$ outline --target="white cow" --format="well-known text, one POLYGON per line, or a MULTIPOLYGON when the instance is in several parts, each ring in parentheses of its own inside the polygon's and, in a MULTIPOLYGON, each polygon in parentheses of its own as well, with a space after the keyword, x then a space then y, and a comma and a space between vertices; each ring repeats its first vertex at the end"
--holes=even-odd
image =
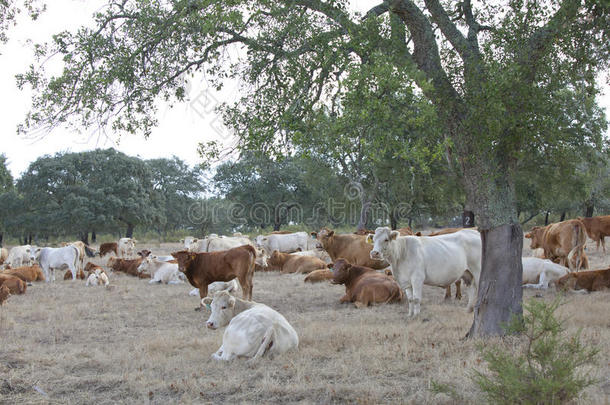
POLYGON ((217 360, 230 361, 238 357, 245 357, 255 360, 267 353, 271 356, 283 353, 289 350, 298 348, 299 339, 295 330, 280 313, 263 304, 242 300, 232 296, 228 293, 223 291, 216 294, 213 298, 207 296, 201 300, 202 304, 211 309, 211 314, 206 324, 207 328, 214 329, 228 325, 224 333, 222 346, 211 356, 217 360))
POLYGON ((156 256, 150 255, 144 259, 137 269, 139 273, 148 272, 151 276, 150 284, 156 283, 173 284, 179 284, 183 282, 180 278, 180 274, 177 263, 170 263, 158 260, 156 256))
MULTIPOLYGON (((220 281, 214 282, 208 285, 208 296, 213 297, 216 293, 221 291, 225 291, 232 295, 238 295, 242 291, 239 283, 236 278, 232 280, 227 282, 220 281)), ((189 292, 189 296, 199 296, 199 289, 195 288, 189 292)))
POLYGON ((399 231, 393 231, 387 227, 378 227, 372 239, 374 246, 369 256, 375 260, 384 259, 391 264, 394 277, 399 284, 405 291, 408 299, 409 311, 409 316, 415 316, 419 314, 424 284, 445 288, 461 278, 468 284, 469 299, 467 309, 472 312, 476 300, 481 269, 481 243, 480 234, 475 230, 468 229, 449 234, 431 237, 423 236, 400 236, 399 231))
POLYGON ((77 247, 72 245, 58 248, 38 248, 33 252, 32 257, 37 259, 44 273, 46 281, 47 282, 51 281, 49 274, 49 270, 52 270, 52 281, 55 281, 55 269, 60 270, 67 267, 72 272, 72 280, 76 280, 76 275, 79 259, 79 251, 77 247))
POLYGON ((308 250, 308 244, 310 245, 314 243, 309 241, 310 237, 306 232, 295 232, 297 233, 283 234, 259 235, 256 238, 256 246, 263 249, 269 257, 275 249, 283 253, 292 253, 300 250, 304 251, 308 250))
POLYGON ((135 247, 137 240, 130 238, 121 238, 118 242, 118 256, 121 258, 130 258, 134 256, 135 252, 135 247))
POLYGON ((534 257, 522 257, 523 271, 523 288, 547 289, 549 284, 569 273, 569 269, 553 262, 547 259, 542 259, 534 257))
POLYGON ((105 272, 97 268, 94 272, 90 273, 88 277, 86 282, 86 286, 96 286, 101 285, 108 286, 109 284, 109 280, 105 272))
POLYGON ((248 237, 229 237, 219 236, 212 234, 206 238, 195 241, 189 246, 188 250, 195 253, 214 252, 226 250, 247 244, 252 245, 252 243, 248 237))
POLYGON ((183 239, 180 239, 180 244, 181 242, 184 246, 184 248, 188 250, 192 243, 199 241, 198 240, 198 239, 191 236, 187 236, 183 239))
POLYGON ((11 268, 15 268, 24 266, 28 266, 32 264, 31 258, 32 254, 32 246, 28 245, 23 245, 21 246, 16 246, 11 249, 5 262, 6 264, 10 265, 11 268))

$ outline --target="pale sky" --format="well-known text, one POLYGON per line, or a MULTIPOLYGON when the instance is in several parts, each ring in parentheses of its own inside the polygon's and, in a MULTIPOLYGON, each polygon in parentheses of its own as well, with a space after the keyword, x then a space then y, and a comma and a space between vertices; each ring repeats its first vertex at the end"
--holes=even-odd
MULTIPOLYGON (((19 19, 19 24, 9 30, 10 42, 0 46, 0 121, 0 153, 6 154, 10 171, 16 179, 39 156, 64 151, 79 151, 113 147, 129 155, 138 156, 144 159, 176 155, 192 166, 201 162, 196 150, 198 143, 203 141, 231 139, 229 130, 222 126, 222 120, 214 113, 214 106, 220 101, 232 102, 238 98, 237 83, 227 83, 220 93, 210 90, 204 80, 193 81, 189 93, 191 101, 169 108, 161 107, 158 115, 159 125, 148 139, 140 135, 125 136, 121 139, 100 137, 92 132, 78 134, 59 128, 42 138, 18 136, 16 132, 17 125, 22 122, 29 109, 31 94, 17 90, 14 76, 27 70, 33 59, 28 39, 38 43, 48 41, 54 33, 64 30, 74 30, 80 26, 91 22, 91 15, 106 2, 99 0, 94 1, 74 0, 47 0, 47 10, 35 23, 24 17, 19 19)), ((354 10, 367 10, 373 2, 362 0, 351 1, 354 10)), ((610 109, 610 93, 606 84, 606 93, 600 101, 608 116, 610 109)))

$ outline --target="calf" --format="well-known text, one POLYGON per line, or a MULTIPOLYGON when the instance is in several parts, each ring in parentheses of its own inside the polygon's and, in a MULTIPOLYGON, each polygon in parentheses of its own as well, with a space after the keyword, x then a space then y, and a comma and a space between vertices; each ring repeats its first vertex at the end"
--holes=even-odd
POLYGON ((8 270, 3 271, 2 274, 6 274, 15 276, 26 282, 41 281, 45 281, 45 278, 41 268, 36 264, 32 266, 26 266, 8 270))
POLYGON ((321 249, 314 249, 312 250, 301 251, 297 252, 291 253, 292 255, 301 256, 306 256, 315 257, 323 261, 327 264, 333 262, 327 252, 321 249))
POLYGON ((12 295, 24 294, 27 288, 27 284, 19 278, 11 275, 0 274, 0 286, 6 286, 9 290, 12 295))
POLYGON ((118 256, 123 258, 128 257, 132 257, 134 254, 135 246, 137 242, 137 240, 130 238, 121 238, 118 242, 118 256))
POLYGON ((208 285, 215 281, 229 281, 237 277, 243 290, 243 294, 244 298, 250 300, 252 295, 252 280, 254 273, 256 254, 255 248, 250 245, 244 245, 224 251, 207 253, 196 253, 185 251, 175 252, 171 255, 178 261, 179 271, 183 272, 189 281, 191 285, 199 289, 200 298, 207 297, 208 285))
POLYGON ((219 292, 213 298, 209 297, 202 299, 202 304, 211 309, 211 314, 206 324, 207 328, 214 329, 228 325, 224 333, 222 346, 211 357, 217 360, 230 361, 239 357, 245 357, 255 360, 266 354, 272 356, 280 354, 293 349, 297 349, 299 341, 297 332, 280 313, 263 304, 238 299, 225 292, 219 292))
POLYGON ((590 218, 588 217, 577 217, 585 226, 587 234, 592 240, 596 242, 596 247, 598 251, 601 244, 603 248, 603 252, 606 253, 605 244, 605 237, 610 235, 610 214, 605 216, 599 216, 590 218))
POLYGON ((109 242, 107 243, 102 243, 99 248, 99 256, 102 257, 113 252, 114 252, 115 256, 118 256, 118 244, 115 242, 109 242))
POLYGON ((374 269, 362 266, 354 266, 342 258, 334 262, 332 274, 333 276, 331 283, 335 284, 344 284, 346 289, 346 294, 340 299, 340 303, 353 302, 357 308, 366 307, 371 304, 378 303, 383 304, 388 303, 399 302, 403 300, 403 294, 401 289, 393 278, 384 274, 376 272, 374 269))
POLYGON ((86 283, 86 286, 96 286, 100 285, 108 286, 109 284, 109 280, 105 272, 101 269, 95 269, 88 275, 86 283))
POLYGON ((556 285, 558 289, 580 291, 599 291, 610 288, 610 268, 601 270, 577 272, 570 273, 557 280, 556 285))
POLYGON ((32 245, 24 245, 22 246, 16 246, 11 249, 6 260, 5 261, 11 268, 15 268, 25 266, 29 266, 32 262, 32 245))
POLYGON ((323 269, 327 268, 327 264, 323 261, 315 257, 307 256, 301 256, 284 253, 275 250, 268 260, 268 264, 273 267, 277 267, 282 274, 291 273, 300 273, 304 274, 309 273, 315 270, 323 269))
POLYGON ((135 259, 124 259, 111 257, 108 261, 108 267, 112 268, 114 272, 119 272, 127 274, 135 277, 142 278, 150 278, 149 274, 139 272, 138 268, 144 259, 142 257, 135 259))
MULTIPOLYGON (((237 293, 241 291, 241 287, 238 282, 236 278, 228 282, 219 281, 209 284, 208 289, 208 297, 213 297, 216 292, 225 291, 232 295, 236 295, 237 293)), ((189 296, 194 296, 199 295, 199 289, 195 288, 189 292, 189 296)))
POLYGON ((150 284, 156 283, 173 284, 179 284, 183 282, 180 278, 181 273, 179 272, 177 263, 170 263, 157 260, 157 256, 150 255, 144 259, 137 269, 140 272, 145 272, 149 273, 151 277, 150 284))
POLYGON ((332 280, 333 276, 333 275, 332 271, 326 268, 326 269, 315 270, 310 273, 305 277, 304 282, 314 283, 319 282, 330 280, 332 280))

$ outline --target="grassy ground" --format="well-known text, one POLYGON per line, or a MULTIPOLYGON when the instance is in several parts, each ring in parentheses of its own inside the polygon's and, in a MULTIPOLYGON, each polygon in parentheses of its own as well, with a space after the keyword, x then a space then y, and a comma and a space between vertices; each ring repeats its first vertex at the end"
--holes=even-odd
MULTIPOLYGON (((421 404, 481 403, 482 397, 468 377, 471 369, 483 367, 475 342, 462 340, 472 321, 472 315, 465 312, 466 300, 444 302, 441 288, 425 287, 421 316, 416 320, 406 320, 406 305, 400 304, 360 310, 338 303, 344 287, 326 284, 304 285, 303 276, 256 273, 253 299, 279 310, 293 325, 300 336, 300 350, 250 365, 240 360, 228 364, 214 362, 209 356, 221 345, 223 331, 212 331, 205 328, 207 313, 194 312, 199 299, 187 296, 190 285, 149 285, 147 281, 120 275, 111 275, 112 289, 84 286, 84 282, 57 281, 53 284, 38 283, 28 288, 27 295, 11 297, 0 311, 0 403, 173 403, 361 403, 421 404), (450 384, 452 394, 435 394, 431 389, 432 383, 450 384)), ((559 311, 572 334, 582 328, 583 342, 600 346, 599 365, 590 371, 601 381, 587 390, 580 403, 602 404, 610 402, 610 291, 585 295, 567 295, 559 311)), ((610 257, 597 253, 590 242, 587 248, 593 269, 610 265, 610 257)), ((156 253, 164 254, 178 248, 177 244, 145 245, 156 253)), ((525 291, 525 298, 552 300, 556 293, 525 291)), ((519 341, 513 338, 501 342, 509 348, 519 341)), ((524 255, 529 253, 527 240, 524 255)))

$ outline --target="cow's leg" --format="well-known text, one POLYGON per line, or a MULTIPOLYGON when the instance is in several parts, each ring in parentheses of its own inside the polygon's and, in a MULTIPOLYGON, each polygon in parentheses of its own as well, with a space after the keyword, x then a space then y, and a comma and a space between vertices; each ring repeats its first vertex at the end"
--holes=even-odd
POLYGON ((456 289, 455 299, 460 300, 461 300, 462 296, 461 291, 461 280, 457 280, 455 283, 456 289))
POLYGON ((407 297, 408 315, 409 317, 413 316, 414 307, 413 300, 413 289, 411 283, 404 288, 405 294, 407 297))
POLYGON ((449 300, 451 297, 451 285, 448 285, 446 288, 444 299, 445 300, 449 300))
POLYGON ((49 268, 46 266, 42 266, 42 267, 44 274, 45 278, 45 282, 47 283, 51 281, 49 275, 49 268))
POLYGON ((208 292, 208 284, 207 282, 203 282, 200 287, 199 290, 200 299, 199 303, 199 307, 198 307, 194 310, 198 311, 202 309, 203 308, 203 304, 201 303, 201 299, 205 298, 207 296, 208 292))
POLYGON ((70 270, 72 274, 72 281, 76 280, 76 277, 77 271, 73 265, 72 267, 71 265, 70 270))
POLYGON ((421 303, 423 288, 423 282, 424 282, 423 278, 414 278, 412 282, 412 287, 413 293, 412 297, 413 315, 414 317, 420 314, 420 310, 421 303))

